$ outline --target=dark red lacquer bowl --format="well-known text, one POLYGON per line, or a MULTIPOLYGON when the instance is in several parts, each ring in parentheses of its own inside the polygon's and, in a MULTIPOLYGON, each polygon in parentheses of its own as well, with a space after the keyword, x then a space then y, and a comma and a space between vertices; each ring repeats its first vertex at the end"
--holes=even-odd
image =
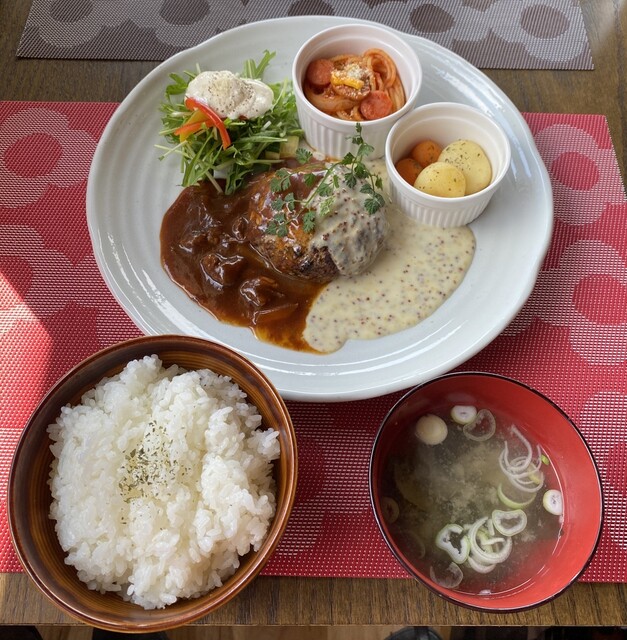
POLYGON ((400 399, 384 419, 375 440, 370 463, 370 493, 373 510, 381 532, 390 549, 407 572, 440 596, 456 604, 478 610, 496 612, 508 612, 528 609, 546 603, 560 594, 579 578, 590 562, 600 539, 603 515, 603 500, 599 473, 591 452, 579 430, 559 407, 539 392, 519 382, 501 376, 483 373, 454 373, 440 377, 413 389, 400 399), (400 450, 408 445, 403 442, 405 426, 425 414, 442 412, 456 404, 490 408, 494 413, 515 424, 546 453, 561 486, 564 507, 560 534, 551 545, 531 545, 525 564, 526 576, 508 577, 508 584, 501 589, 493 586, 485 593, 463 588, 463 582, 456 588, 448 588, 434 580, 423 561, 415 561, 416 553, 398 538, 397 528, 390 523, 384 497, 386 484, 385 469, 390 456, 398 456, 400 450))

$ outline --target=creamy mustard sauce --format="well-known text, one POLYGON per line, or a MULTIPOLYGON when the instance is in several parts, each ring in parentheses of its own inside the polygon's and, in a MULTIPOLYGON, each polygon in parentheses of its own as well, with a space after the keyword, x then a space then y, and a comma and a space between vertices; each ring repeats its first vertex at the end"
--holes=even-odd
POLYGON ((387 213, 390 229, 383 249, 376 260, 367 271, 358 276, 337 278, 322 291, 311 308, 303 337, 314 348, 322 352, 336 351, 349 339, 372 339, 395 333, 415 325, 430 315, 446 300, 462 281, 471 263, 475 249, 475 238, 469 227, 443 229, 417 224, 393 206, 387 206, 387 213))
POLYGON ((385 206, 373 214, 367 212, 365 204, 368 195, 361 191, 361 187, 367 183, 363 180, 358 180, 356 186, 352 188, 346 187, 345 178, 348 168, 343 165, 337 165, 332 172, 339 184, 334 190, 331 199, 333 203, 327 215, 320 215, 321 201, 328 198, 315 196, 310 206, 319 212, 311 243, 314 248, 326 247, 341 276, 352 276, 363 272, 375 259, 382 247, 388 228, 385 206))

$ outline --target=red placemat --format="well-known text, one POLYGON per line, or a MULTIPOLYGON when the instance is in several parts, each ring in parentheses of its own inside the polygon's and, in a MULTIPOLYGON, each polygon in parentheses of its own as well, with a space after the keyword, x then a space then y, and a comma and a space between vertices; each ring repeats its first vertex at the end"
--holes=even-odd
POLYGON ((243 24, 283 17, 334 16, 369 20, 434 41, 461 55, 480 68, 498 68, 592 69, 593 65, 581 9, 577 0, 485 0, 470 2, 463 0, 414 0, 410 2, 359 0, 235 0, 183 2, 174 0, 82 0, 34 0, 17 51, 18 56, 35 58, 161 60, 206 40, 214 35, 243 24))
MULTIPOLYGON (((556 226, 552 245, 530 299, 506 331, 460 369, 491 371, 517 378, 547 394, 575 420, 589 442, 601 470, 606 502, 606 521, 600 546, 583 581, 626 582, 627 574, 627 203, 605 117, 592 115, 525 114, 554 185, 556 226)), ((13 451, 24 424, 39 399, 60 375, 97 349, 139 333, 109 293, 95 265, 85 221, 84 199, 87 173, 98 138, 116 105, 112 104, 0 102, 0 511, 0 571, 20 571, 11 543, 6 518, 6 480, 13 451)), ((295 507, 284 538, 264 572, 268 575, 359 577, 406 577, 381 539, 370 511, 367 483, 369 453, 377 426, 400 393, 370 400, 332 404, 289 403, 299 442, 299 484, 295 507)))

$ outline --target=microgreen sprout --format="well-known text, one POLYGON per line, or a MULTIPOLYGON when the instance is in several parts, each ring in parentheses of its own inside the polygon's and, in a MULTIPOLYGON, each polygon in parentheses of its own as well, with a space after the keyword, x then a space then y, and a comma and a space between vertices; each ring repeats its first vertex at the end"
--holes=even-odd
MULTIPOLYGON (((355 153, 349 152, 341 160, 327 165, 323 171, 312 166, 312 170, 303 176, 304 183, 312 189, 305 199, 299 200, 290 190, 290 177, 293 173, 287 168, 278 169, 270 182, 270 189, 276 196, 271 206, 276 213, 266 228, 266 233, 283 237, 287 235, 290 220, 301 217, 303 230, 308 233, 314 232, 317 218, 327 216, 333 211, 334 201, 334 192, 341 186, 337 168, 344 167, 341 180, 349 189, 353 189, 361 182, 360 192, 367 195, 364 204, 366 211, 373 216, 386 202, 381 192, 383 185, 381 176, 372 173, 364 162, 364 158, 373 152, 373 147, 363 140, 361 124, 357 121, 355 134, 349 139, 356 148, 355 153), (314 202, 319 198, 319 203, 314 202)), ((295 156, 303 166, 312 160, 312 154, 308 149, 300 148, 295 156)))

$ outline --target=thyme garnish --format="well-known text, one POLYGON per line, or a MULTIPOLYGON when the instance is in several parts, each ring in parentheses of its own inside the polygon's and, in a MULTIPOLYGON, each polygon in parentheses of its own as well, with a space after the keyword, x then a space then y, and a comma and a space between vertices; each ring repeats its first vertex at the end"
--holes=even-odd
MULTIPOLYGON (((347 168, 342 179, 347 188, 354 189, 358 181, 364 182, 359 191, 367 195, 364 205, 367 212, 373 216, 385 203, 384 197, 380 192, 383 187, 382 178, 368 169, 364 162, 365 157, 373 152, 373 147, 364 141, 360 122, 356 126, 356 133, 349 139, 357 148, 355 153, 350 152, 342 159, 327 166, 321 178, 320 173, 312 172, 304 174, 303 179, 306 185, 312 188, 308 196, 301 200, 297 199, 293 192, 289 191, 291 171, 286 168, 278 169, 270 182, 270 190, 275 194, 280 194, 272 201, 272 208, 276 213, 267 225, 266 233, 283 237, 287 235, 290 220, 301 217, 303 230, 311 234, 315 229, 317 216, 324 217, 332 213, 334 202, 333 194, 340 187, 340 179, 336 170, 339 166, 347 168), (321 199, 317 208, 312 207, 315 198, 321 199)), ((295 155, 301 165, 310 161, 313 155, 308 149, 299 148, 295 155)))

